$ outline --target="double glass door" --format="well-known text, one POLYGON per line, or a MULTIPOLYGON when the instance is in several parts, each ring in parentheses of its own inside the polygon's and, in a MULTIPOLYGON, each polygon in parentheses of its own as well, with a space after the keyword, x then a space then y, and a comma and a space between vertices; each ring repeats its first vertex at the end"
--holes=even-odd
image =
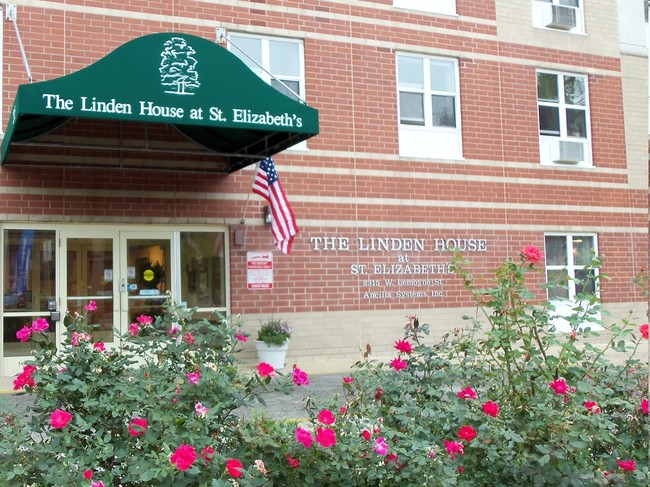
POLYGON ((84 312, 83 306, 94 300, 97 308, 89 315, 95 325, 94 340, 100 340, 109 346, 116 342, 115 334, 121 335, 142 313, 151 316, 160 315, 167 293, 173 293, 174 271, 171 263, 173 235, 165 232, 140 234, 133 232, 124 232, 117 238, 110 236, 77 237, 72 235, 64 237, 65 245, 66 276, 65 291, 62 296, 66 309, 69 313, 84 312))
POLYGON ((174 239, 172 232, 116 232, 110 228, 98 229, 72 228, 58 231, 50 230, 16 229, 4 231, 4 272, 6 282, 4 291, 2 360, 0 370, 2 375, 13 375, 22 369, 21 363, 31 355, 33 342, 20 340, 15 333, 39 318, 46 318, 50 325, 46 336, 59 347, 65 339, 65 321, 68 314, 85 313, 93 326, 93 341, 103 341, 108 349, 119 344, 119 338, 141 313, 153 316, 161 314, 167 293, 174 293, 175 278, 172 257, 174 239), (89 312, 83 308, 93 300, 97 308, 89 312))
POLYGON ((39 318, 46 318, 50 326, 46 336, 59 347, 65 339, 65 320, 67 314, 86 313, 94 326, 93 341, 104 341, 107 348, 118 346, 120 338, 140 315, 156 316, 161 314, 167 295, 180 304, 198 308, 199 316, 213 319, 212 311, 226 311, 228 271, 225 260, 227 229, 191 227, 169 230, 162 227, 147 226, 145 230, 105 225, 63 225, 55 229, 16 226, 2 230, 4 297, 1 315, 3 341, 0 356, 0 376, 14 375, 22 369, 22 364, 32 353, 33 341, 23 342, 16 336, 17 332, 39 318), (87 313, 83 308, 91 302, 96 302, 96 309, 87 313))

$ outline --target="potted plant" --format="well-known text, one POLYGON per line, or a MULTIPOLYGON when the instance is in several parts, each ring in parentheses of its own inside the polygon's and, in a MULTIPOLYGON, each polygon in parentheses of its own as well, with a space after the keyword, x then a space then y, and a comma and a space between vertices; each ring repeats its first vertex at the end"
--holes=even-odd
POLYGON ((272 318, 262 322, 255 343, 259 361, 268 363, 276 369, 282 369, 285 364, 285 358, 292 332, 291 328, 286 320, 279 318, 272 318))

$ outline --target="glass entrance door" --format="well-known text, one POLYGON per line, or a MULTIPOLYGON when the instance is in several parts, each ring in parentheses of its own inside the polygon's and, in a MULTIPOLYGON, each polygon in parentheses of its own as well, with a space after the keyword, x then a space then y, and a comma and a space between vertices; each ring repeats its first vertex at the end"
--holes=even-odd
MULTIPOLYGON (((76 312, 85 313, 83 307, 87 305, 93 300, 96 304, 96 310, 88 312, 88 318, 94 326, 92 333, 94 341, 102 341, 109 347, 115 344, 114 327, 114 318, 116 314, 114 275, 114 237, 96 235, 92 237, 76 237, 70 236, 65 239, 65 289, 63 314, 67 311, 72 314, 76 312)), ((60 335, 59 342, 64 338, 60 335)))
POLYGON ((122 330, 127 330, 130 324, 136 322, 138 316, 145 315, 152 317, 162 315, 165 301, 168 293, 173 294, 174 276, 172 270, 172 232, 144 232, 140 234, 132 232, 122 232, 121 244, 120 287, 122 322, 122 330))

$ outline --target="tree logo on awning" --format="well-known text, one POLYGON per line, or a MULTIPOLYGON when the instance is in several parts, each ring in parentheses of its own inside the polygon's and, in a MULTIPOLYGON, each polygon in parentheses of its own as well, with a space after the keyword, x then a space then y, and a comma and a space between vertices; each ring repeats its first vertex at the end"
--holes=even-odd
POLYGON ((198 62, 193 56, 196 52, 186 41, 183 37, 173 37, 164 43, 164 48, 161 53, 162 61, 159 69, 161 77, 161 85, 174 88, 171 90, 166 90, 165 93, 184 95, 193 95, 192 91, 200 87, 199 76, 196 70, 196 66, 198 62))

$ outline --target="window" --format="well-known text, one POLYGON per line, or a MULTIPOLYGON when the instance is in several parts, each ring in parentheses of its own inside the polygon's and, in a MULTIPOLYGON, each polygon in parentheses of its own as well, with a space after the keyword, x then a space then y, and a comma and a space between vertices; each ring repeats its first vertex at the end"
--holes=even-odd
POLYGON ((537 87, 540 145, 540 159, 543 164, 571 164, 591 167, 590 133, 588 103, 587 76, 539 71, 537 75, 537 87))
POLYGON ((394 6, 396 7, 419 11, 436 13, 452 15, 456 15, 456 0, 394 0, 394 6))
POLYGON ((534 27, 581 34, 585 34, 584 23, 583 0, 533 0, 533 25, 534 27))
POLYGON ((461 144, 458 67, 457 60, 429 58, 407 55, 397 55, 399 122, 400 130, 399 135, 400 155, 410 157, 460 158, 462 155, 461 144))
POLYGON ((244 62, 254 72, 269 84, 288 96, 296 100, 305 98, 304 89, 304 76, 303 47, 302 42, 288 39, 255 37, 243 34, 230 34, 230 50, 244 62))
MULTIPOLYGON (((242 60, 248 67, 265 81, 282 93, 295 100, 305 100, 304 50, 302 41, 290 39, 253 36, 245 34, 230 33, 229 38, 229 50, 242 60)), ((304 141, 291 147, 291 149, 306 150, 308 144, 304 141)))
MULTIPOLYGON (((577 234, 573 235, 545 235, 546 275, 547 284, 552 285, 548 289, 548 299, 555 302, 557 318, 551 321, 559 331, 569 331, 571 328, 567 320, 561 318, 571 315, 574 308, 581 305, 580 297, 582 293, 597 293, 598 289, 596 283, 597 269, 591 269, 589 266, 597 252, 595 235, 577 234), (552 287, 553 282, 558 284, 552 287)), ((592 323, 591 327, 596 328, 592 323)))

